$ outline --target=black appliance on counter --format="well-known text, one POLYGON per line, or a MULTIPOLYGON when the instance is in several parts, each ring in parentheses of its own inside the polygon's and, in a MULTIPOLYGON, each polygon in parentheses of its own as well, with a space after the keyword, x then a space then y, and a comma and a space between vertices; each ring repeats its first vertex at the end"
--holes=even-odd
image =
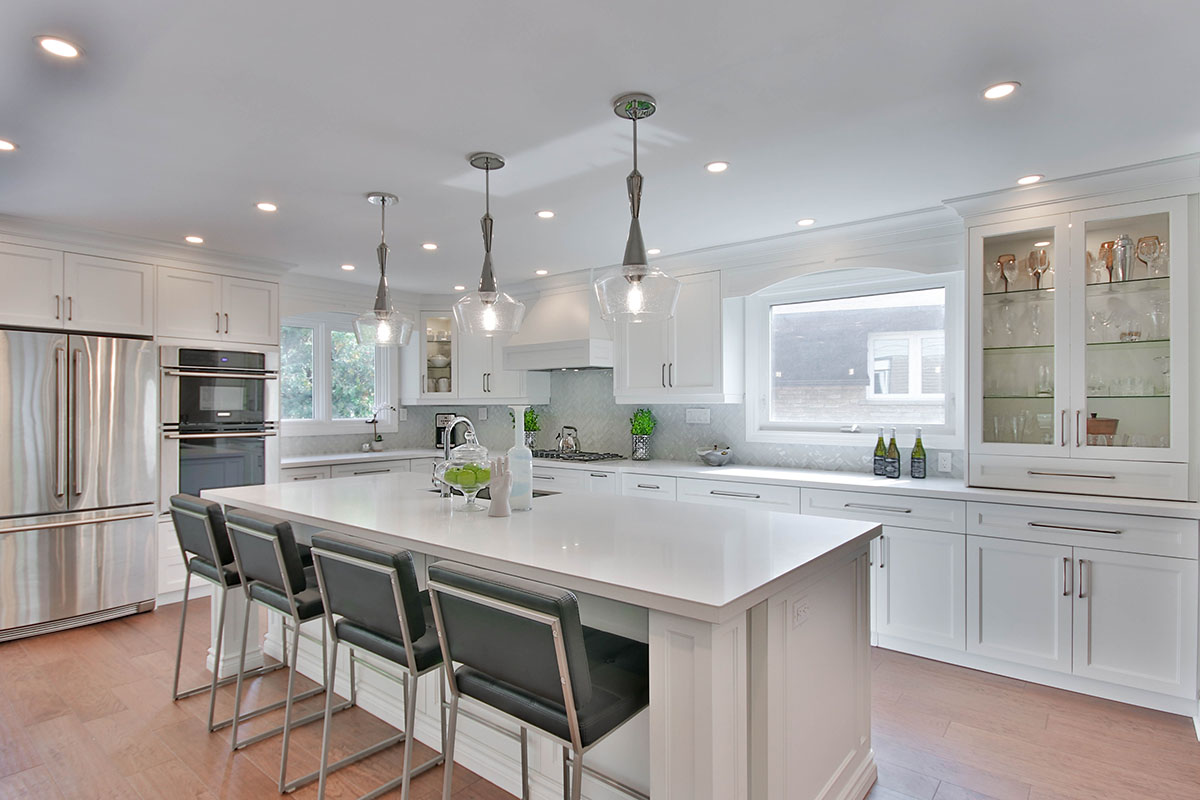
MULTIPOLYGON (((435 447, 439 449, 444 449, 445 427, 458 415, 452 412, 444 412, 435 414, 435 447)), ((465 426, 460 425, 456 427, 451 436, 451 446, 452 448, 465 442, 465 426)))

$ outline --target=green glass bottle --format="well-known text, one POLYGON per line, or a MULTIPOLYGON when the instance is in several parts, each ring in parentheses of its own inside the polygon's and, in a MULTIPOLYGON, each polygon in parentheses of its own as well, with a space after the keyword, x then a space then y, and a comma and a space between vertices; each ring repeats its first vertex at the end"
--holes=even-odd
POLYGON ((885 471, 884 476, 888 478, 900 478, 900 455, 895 436, 895 428, 891 428, 891 433, 890 440, 886 450, 885 463, 885 471))
POLYGON ((926 453, 921 436, 921 428, 916 428, 916 439, 911 453, 910 472, 911 478, 918 479, 924 479, 926 476, 926 453))
POLYGON ((873 462, 873 474, 876 476, 884 476, 885 472, 886 447, 884 439, 884 428, 880 427, 876 446, 875 446, 873 462))

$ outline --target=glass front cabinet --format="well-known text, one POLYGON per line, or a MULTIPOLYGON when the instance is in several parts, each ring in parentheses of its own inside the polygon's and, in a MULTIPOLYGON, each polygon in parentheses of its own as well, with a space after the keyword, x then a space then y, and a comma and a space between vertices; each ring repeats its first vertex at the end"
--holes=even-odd
POLYGON ((972 227, 969 234, 970 370, 970 484, 978 486, 1188 500, 1188 197, 1176 197, 972 227))

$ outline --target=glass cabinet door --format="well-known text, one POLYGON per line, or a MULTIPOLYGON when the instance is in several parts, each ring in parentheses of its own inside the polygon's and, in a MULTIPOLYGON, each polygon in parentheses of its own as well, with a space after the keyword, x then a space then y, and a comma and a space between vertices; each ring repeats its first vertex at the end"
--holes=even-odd
POLYGON ((1187 260, 1185 230, 1187 215, 1187 198, 1171 198, 1072 214, 1072 253, 1080 262, 1083 284, 1073 301, 1074 341, 1080 342, 1079 355, 1072 360, 1073 425, 1072 444, 1089 458, 1171 461, 1187 461, 1186 368, 1186 300, 1187 260))
POLYGON ((424 350, 421 396, 434 398, 452 396, 456 390, 456 357, 454 335, 454 318, 447 312, 422 312, 421 317, 421 331, 424 350))
POLYGON ((971 371, 973 449, 982 452, 1068 456, 1065 428, 1068 365, 1069 307, 1063 299, 1071 283, 1066 216, 1061 216, 992 225, 972 230, 970 268, 972 334, 977 355, 971 371))

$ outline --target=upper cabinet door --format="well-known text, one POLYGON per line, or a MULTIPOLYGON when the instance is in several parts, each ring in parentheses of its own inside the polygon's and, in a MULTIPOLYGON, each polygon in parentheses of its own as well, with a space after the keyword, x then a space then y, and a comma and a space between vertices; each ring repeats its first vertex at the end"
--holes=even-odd
POLYGON ((258 344, 279 345, 279 288, 277 283, 240 278, 224 277, 222 281, 222 337, 227 340, 258 344))
POLYGON ((7 325, 53 328, 62 327, 66 318, 65 299, 63 288, 63 255, 59 251, 0 243, 0 281, 5 289, 0 294, 0 318, 7 325))
POLYGON ((1073 422, 1068 378, 1073 351, 1070 333, 1070 296, 1078 279, 1069 242, 1068 216, 1059 215, 971 228, 968 285, 971 347, 969 392, 972 452, 1020 456, 1069 457, 1073 422))
POLYGON ((722 393, 722 330, 720 273, 714 271, 682 277, 680 295, 675 315, 670 324, 671 338, 667 374, 667 386, 673 393, 702 394, 718 394, 722 393))
POLYGON ((666 394, 668 390, 667 383, 667 368, 670 361, 669 346, 669 334, 670 322, 645 322, 641 323, 616 323, 616 354, 614 366, 614 393, 618 396, 631 394, 640 397, 666 394))
POLYGON ((503 349, 511 335, 492 337, 492 352, 491 365, 486 384, 488 398, 523 398, 526 394, 525 371, 503 370, 503 349))
POLYGON ((65 253, 63 291, 66 301, 65 323, 67 329, 142 336, 152 336, 154 332, 154 266, 129 261, 65 253))
POLYGON ((157 267, 157 333, 161 336, 168 336, 216 340, 222 338, 224 320, 221 316, 221 276, 167 267, 157 267))
POLYGON ((477 333, 464 333, 455 327, 455 332, 458 338, 457 349, 457 397, 462 398, 485 398, 488 394, 488 376, 493 367, 492 346, 492 337, 487 337, 477 333))

